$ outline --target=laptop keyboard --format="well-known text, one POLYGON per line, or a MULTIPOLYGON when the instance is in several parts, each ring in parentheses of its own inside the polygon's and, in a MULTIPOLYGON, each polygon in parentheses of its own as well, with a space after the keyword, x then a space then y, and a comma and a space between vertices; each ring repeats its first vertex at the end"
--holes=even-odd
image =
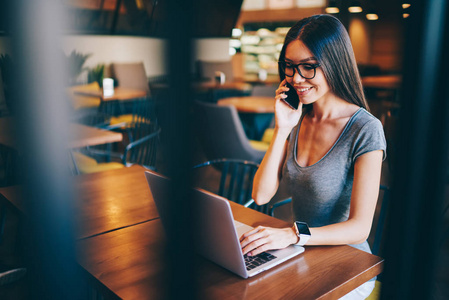
POLYGON ((273 255, 266 252, 264 252, 254 256, 250 256, 244 255, 245 265, 246 263, 246 268, 248 271, 253 269, 274 259, 278 257, 273 255))

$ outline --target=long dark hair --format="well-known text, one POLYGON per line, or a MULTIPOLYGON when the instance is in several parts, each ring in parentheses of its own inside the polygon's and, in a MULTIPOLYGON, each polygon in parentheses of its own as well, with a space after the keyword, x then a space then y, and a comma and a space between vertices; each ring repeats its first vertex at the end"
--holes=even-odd
MULTIPOLYGON (((338 19, 330 15, 315 15, 299 21, 289 30, 285 38, 283 47, 280 54, 279 61, 284 61, 286 48, 292 41, 301 40, 304 44, 311 52, 320 64, 326 79, 332 92, 339 97, 349 102, 369 110, 365 97, 351 42, 348 34, 345 28, 338 19)), ((281 68, 279 68, 279 73, 281 81, 285 79, 285 75, 281 68)))

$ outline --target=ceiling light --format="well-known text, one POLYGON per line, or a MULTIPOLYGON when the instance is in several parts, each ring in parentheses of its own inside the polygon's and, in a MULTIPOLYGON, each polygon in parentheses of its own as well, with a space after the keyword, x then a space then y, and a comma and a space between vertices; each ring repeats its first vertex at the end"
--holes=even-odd
POLYGON ((363 11, 362 7, 358 6, 352 6, 348 8, 348 11, 351 13, 359 13, 363 11))
POLYGON ((325 10, 326 13, 330 14, 334 14, 339 13, 339 8, 337 7, 327 7, 325 10))
POLYGON ((409 3, 403 3, 402 6, 403 9, 406 9, 412 5, 409 3))
POLYGON ((325 12, 329 14, 334 14, 339 13, 339 8, 338 8, 335 0, 334 1, 330 0, 329 2, 329 6, 325 8, 325 12))
POLYGON ((359 13, 363 11, 362 7, 360 6, 360 2, 358 1, 353 1, 349 7, 348 10, 351 13, 359 13))
POLYGON ((367 20, 378 20, 378 15, 376 13, 370 12, 371 13, 367 13, 366 16, 367 20))
POLYGON ((407 18, 411 15, 409 13, 403 13, 403 18, 407 18))
POLYGON ((360 1, 352 1, 351 4, 348 9, 350 13, 359 13, 363 11, 362 7, 360 5, 360 1))

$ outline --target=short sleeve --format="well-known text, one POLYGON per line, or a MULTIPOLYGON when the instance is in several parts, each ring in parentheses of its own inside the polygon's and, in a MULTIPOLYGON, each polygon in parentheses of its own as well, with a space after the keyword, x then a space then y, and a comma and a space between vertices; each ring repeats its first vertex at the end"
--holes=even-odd
POLYGON ((383 151, 383 161, 386 157, 386 141, 384 132, 383 127, 380 121, 375 118, 373 118, 365 124, 363 126, 360 130, 355 141, 353 155, 353 161, 355 161, 359 156, 372 151, 381 150, 383 151))

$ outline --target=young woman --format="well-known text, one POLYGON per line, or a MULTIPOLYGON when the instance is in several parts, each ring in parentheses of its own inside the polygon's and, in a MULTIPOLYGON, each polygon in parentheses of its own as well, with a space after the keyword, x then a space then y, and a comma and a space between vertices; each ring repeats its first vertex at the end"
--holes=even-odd
MULTIPOLYGON (((256 255, 267 250, 284 248, 292 244, 303 245, 332 245, 349 244, 364 251, 371 252, 366 240, 370 231, 379 190, 382 160, 385 156, 386 144, 383 129, 379 120, 369 113, 350 40, 346 30, 337 18, 327 15, 316 15, 299 21, 288 32, 279 59, 279 70, 281 82, 276 92, 275 117, 276 122, 273 139, 254 179, 253 198, 258 205, 268 203, 276 192, 281 179, 286 182, 292 197, 294 219, 308 224, 311 236, 298 234, 295 225, 287 228, 272 228, 260 226, 242 235, 241 244, 244 254, 256 255), (294 110, 284 103, 287 82, 295 89, 300 101, 298 109, 294 110)), ((370 282, 360 297, 367 297, 374 286, 374 282, 370 282)))

